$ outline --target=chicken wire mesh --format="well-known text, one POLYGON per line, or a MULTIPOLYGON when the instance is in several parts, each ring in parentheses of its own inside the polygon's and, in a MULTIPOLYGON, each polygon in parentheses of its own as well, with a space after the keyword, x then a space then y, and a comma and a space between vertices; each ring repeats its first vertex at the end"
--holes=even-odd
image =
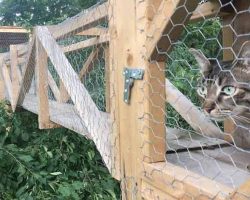
MULTIPOLYGON (((141 113, 137 117, 138 123, 143 124, 138 131, 141 136, 141 147, 142 161, 156 159, 143 152, 143 146, 151 145, 156 158, 161 153, 153 141, 145 139, 144 134, 147 129, 161 144, 166 143, 167 148, 164 162, 158 163, 157 168, 151 168, 143 164, 139 167, 152 182, 157 182, 163 175, 162 188, 171 188, 169 199, 192 199, 206 197, 211 199, 225 195, 237 188, 250 178, 249 167, 249 89, 249 65, 250 45, 248 44, 250 28, 244 20, 250 15, 248 2, 241 6, 235 1, 219 1, 208 16, 204 9, 203 5, 211 5, 211 1, 200 1, 197 8, 194 12, 186 8, 188 1, 179 6, 175 0, 169 0, 168 6, 176 6, 175 11, 184 10, 191 19, 178 24, 166 15, 164 20, 169 20, 174 27, 161 36, 169 39, 169 46, 164 42, 156 46, 157 54, 160 58, 151 58, 149 62, 151 68, 156 68, 160 73, 155 74, 153 69, 146 70, 150 80, 142 80, 141 91, 144 95, 138 106, 144 105, 146 101, 152 109, 153 113, 141 113), (190 182, 200 189, 195 191, 179 183, 190 182), (179 27, 183 30, 179 37, 173 37, 173 29, 179 27), (166 132, 166 138, 158 137, 157 130, 166 132), (206 194, 210 190, 214 192, 212 197, 206 194), (146 93, 147 87, 151 88, 150 92, 146 93), (229 125, 223 122, 230 119, 229 125), (158 90, 152 83, 159 86, 158 90)), ((38 83, 39 75, 36 66, 40 56, 32 46, 39 45, 47 52, 48 84, 46 91, 49 101, 49 119, 77 132, 93 140, 101 154, 106 165, 114 174, 120 170, 114 164, 119 158, 115 157, 114 152, 119 152, 119 138, 114 136, 117 130, 116 123, 116 109, 114 102, 118 101, 115 91, 116 83, 113 75, 116 70, 114 63, 110 64, 110 54, 114 53, 117 49, 109 49, 108 32, 109 22, 113 20, 114 15, 102 15, 113 9, 112 3, 104 3, 101 9, 99 4, 70 19, 58 25, 36 30, 35 45, 31 42, 27 54, 28 72, 24 70, 24 63, 19 66, 22 76, 30 77, 32 81, 25 81, 21 94, 25 95, 23 107, 37 113, 38 83), (88 15, 87 20, 94 21, 91 27, 80 26, 76 29, 74 24, 80 20, 82 15, 88 15), (65 26, 70 31, 64 30, 65 26), (24 90, 29 90, 26 95, 24 90), (90 11, 96 9, 94 13, 90 11)), ((137 193, 136 177, 130 176, 121 179, 123 192, 137 193), (133 185, 127 184, 132 180, 133 185)), ((151 186, 144 183, 142 191, 142 196, 150 195, 153 199, 160 199, 161 191, 153 190, 151 186)), ((150 8, 157 16, 157 8, 152 4, 150 8)), ((146 33, 146 37, 152 38, 151 34, 146 33)))
MULTIPOLYGON (((249 3, 233 1, 201 1, 193 13, 188 6, 188 0, 179 5, 174 1, 168 1, 168 7, 176 6, 175 11, 183 21, 179 24, 177 19, 169 18, 166 14, 165 18, 173 27, 163 34, 160 41, 156 47, 157 55, 150 59, 150 63, 155 63, 159 66, 162 59, 166 61, 161 73, 165 74, 166 82, 162 84, 162 79, 158 79, 163 88, 160 92, 156 90, 151 93, 157 96, 164 96, 166 91, 166 100, 164 105, 151 102, 151 107, 164 110, 165 122, 157 120, 157 114, 150 119, 166 128, 166 139, 167 151, 165 159, 166 163, 160 163, 157 169, 146 170, 151 180, 157 182, 157 178, 168 171, 172 178, 162 181, 163 185, 177 191, 183 189, 183 193, 180 194, 179 198, 193 199, 205 197, 213 199, 228 192, 224 187, 236 189, 250 179, 249 162, 250 155, 249 130, 249 63, 250 47, 249 36, 250 26, 244 22, 249 16, 249 3), (179 182, 191 180, 195 183, 201 176, 213 181, 213 186, 217 191, 213 197, 206 196, 203 189, 194 194, 182 185, 178 185, 179 182), (208 13, 206 8, 213 4, 218 6, 213 8, 212 13, 208 13), (178 36, 176 29, 182 29, 182 33, 178 36), (188 16, 192 17, 187 20, 188 16)), ((156 199, 161 199, 161 193, 145 187, 144 194, 150 194, 156 199)), ((155 29, 153 33, 147 34, 148 39, 154 37, 155 33, 160 30, 155 29)), ((159 14, 156 7, 152 4, 155 15, 159 14)), ((211 189, 208 183, 200 187, 211 189)), ((148 100, 152 97, 144 95, 144 99, 148 100)), ((148 69, 149 76, 156 78, 148 69)), ((177 198, 176 194, 170 192, 173 198, 177 198)), ((157 150, 157 144, 151 143, 157 150)), ((148 128, 155 131, 153 126, 148 128)), ((157 27, 157 23, 150 26, 157 27)), ((150 142, 145 140, 143 144, 150 142)), ((154 132, 156 138, 158 133, 154 132)), ((155 154, 159 153, 155 149, 155 154)), ((144 154, 144 158, 149 155, 144 154)))

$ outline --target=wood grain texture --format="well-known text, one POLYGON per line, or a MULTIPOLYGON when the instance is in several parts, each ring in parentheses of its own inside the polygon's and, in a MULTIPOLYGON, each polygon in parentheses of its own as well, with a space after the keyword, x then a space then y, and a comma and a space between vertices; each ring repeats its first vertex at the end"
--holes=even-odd
POLYGON ((165 56, 160 55, 161 52, 165 52, 169 51, 171 47, 171 43, 173 43, 180 35, 185 25, 189 20, 192 15, 192 13, 198 5, 198 1, 194 0, 187 1, 183 0, 164 0, 159 7, 153 19, 149 24, 147 35, 147 39, 145 43, 145 49, 147 58, 153 60, 162 61, 167 60, 165 56), (167 35, 167 37, 162 37, 162 35, 167 35))
POLYGON ((54 67, 57 72, 73 102, 76 109, 79 115, 83 121, 86 126, 102 157, 105 163, 109 170, 111 170, 111 162, 110 157, 111 153, 110 140, 110 121, 103 117, 103 116, 96 106, 85 87, 81 82, 78 76, 74 70, 61 49, 52 36, 47 27, 37 27, 37 37, 41 43, 54 67))
POLYGON ((36 66, 37 82, 37 86, 38 106, 38 116, 39 128, 42 129, 48 129, 58 127, 58 125, 50 121, 50 113, 48 95, 48 59, 47 55, 45 51, 37 39, 36 42, 36 66))
POLYGON ((96 25, 104 21, 108 14, 108 2, 106 2, 83 12, 74 17, 70 18, 67 20, 57 25, 48 27, 51 32, 56 39, 64 37, 71 34, 75 34, 79 33, 85 29, 87 29, 96 25))
POLYGON ((100 44, 107 43, 109 41, 109 37, 106 33, 106 35, 102 35, 98 37, 91 38, 77 43, 71 44, 72 45, 62 47, 63 51, 66 53, 75 51, 86 48, 97 45, 102 45, 100 44))
POLYGON ((18 65, 18 54, 16 45, 10 45, 10 61, 11 71, 12 89, 12 97, 11 106, 14 113, 15 110, 17 105, 18 95, 19 95, 18 92, 20 88, 20 82, 22 77, 20 73, 20 71, 18 65))
POLYGON ((150 164, 148 163, 144 163, 145 174, 143 180, 144 181, 154 187, 171 196, 174 198, 182 200, 188 199, 207 200, 225 200, 232 193, 233 189, 217 182, 204 177, 190 171, 167 162, 161 162, 159 163, 154 163, 150 164))
POLYGON ((18 93, 17 97, 18 95, 17 105, 21 105, 22 104, 26 94, 29 90, 31 85, 33 76, 34 76, 35 66, 35 47, 36 41, 35 43, 35 38, 34 36, 29 44, 29 47, 28 52, 26 56, 26 63, 24 67, 23 77, 20 86, 18 93))

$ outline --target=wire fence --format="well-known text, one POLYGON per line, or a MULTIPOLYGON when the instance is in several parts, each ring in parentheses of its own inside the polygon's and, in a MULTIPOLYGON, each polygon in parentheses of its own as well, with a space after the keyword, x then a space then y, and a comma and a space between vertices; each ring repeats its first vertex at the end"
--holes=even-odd
POLYGON ((249 199, 249 192, 232 193, 250 180, 249 162, 250 158, 249 105, 250 27, 247 23, 250 6, 247 1, 191 1, 163 0, 158 2, 146 1, 138 1, 124 5, 124 9, 137 7, 136 15, 131 14, 131 22, 124 24, 126 12, 117 9, 123 2, 103 2, 58 25, 36 28, 28 48, 11 48, 9 53, 1 54, 2 81, 5 86, 6 98, 10 100, 14 109, 17 104, 21 104, 26 109, 38 114, 41 128, 54 128, 60 125, 73 130, 93 140, 101 154, 104 162, 114 177, 121 181, 122 198, 127 199, 200 199, 223 199, 237 197, 249 199), (25 62, 15 63, 15 60, 22 60, 25 51, 25 62))

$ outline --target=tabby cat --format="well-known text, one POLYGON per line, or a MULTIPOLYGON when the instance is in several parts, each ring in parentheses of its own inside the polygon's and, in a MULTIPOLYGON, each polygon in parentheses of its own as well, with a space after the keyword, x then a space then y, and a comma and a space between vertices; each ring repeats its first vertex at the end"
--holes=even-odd
POLYGON ((235 144, 239 147, 246 148, 250 148, 250 40, 249 42, 244 43, 240 52, 238 59, 232 62, 219 62, 215 59, 207 59, 201 51, 194 49, 190 49, 190 51, 193 55, 198 63, 202 74, 200 85, 197 90, 198 93, 204 100, 203 108, 205 113, 215 120, 220 121, 230 118, 234 121, 236 127, 232 136, 235 144))

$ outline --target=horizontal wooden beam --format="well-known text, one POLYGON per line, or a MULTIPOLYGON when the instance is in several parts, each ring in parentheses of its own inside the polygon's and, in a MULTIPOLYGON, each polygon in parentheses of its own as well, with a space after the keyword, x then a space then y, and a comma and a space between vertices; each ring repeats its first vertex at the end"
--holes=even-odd
MULTIPOLYGON (((91 137, 86 127, 83 122, 79 117, 77 112, 75 110, 74 105, 64 103, 59 103, 55 101, 49 100, 49 107, 51 111, 50 114, 50 119, 55 123, 59 124, 64 127, 76 132, 90 139, 91 139, 91 137)), ((23 108, 33 113, 38 114, 38 101, 37 96, 33 95, 32 95, 28 93, 25 97, 24 101, 22 105, 23 108)), ((102 113, 104 117, 108 118, 109 116, 105 114, 107 113, 102 113)))
POLYGON ((202 20, 204 20, 208 18, 223 14, 224 13, 220 13, 220 10, 221 6, 219 1, 217 0, 212 0, 205 3, 199 5, 193 13, 193 14, 190 19, 191 22, 202 20))
POLYGON ((26 29, 20 27, 8 26, 0 26, 0 33, 27 33, 27 35, 30 31, 26 29))
POLYGON ((80 49, 82 49, 97 45, 104 44, 102 43, 107 43, 109 40, 109 35, 101 35, 100 37, 96 37, 85 40, 77 43, 62 47, 62 48, 65 54, 66 53, 76 51, 80 49))
POLYGON ((48 26, 48 27, 54 38, 58 39, 66 36, 72 34, 76 34, 84 30, 97 25, 104 21, 108 14, 108 2, 107 2, 93 8, 89 10, 84 11, 81 13, 65 21, 60 24, 52 26, 48 26))
MULTIPOLYGON (((144 186, 143 188, 142 195, 148 199, 147 185, 151 185, 151 197, 155 187, 156 191, 160 191, 159 196, 164 197, 172 197, 170 198, 156 198, 161 200, 166 199, 190 199, 187 197, 191 197, 195 199, 207 199, 226 200, 233 191, 233 189, 210 179, 199 175, 183 168, 179 167, 167 162, 161 162, 157 163, 151 163, 153 164, 146 163, 142 164, 144 165, 145 174, 142 180, 144 186)), ((154 195, 157 196, 157 194, 154 195)))
POLYGON ((103 35, 108 33, 108 28, 107 28, 93 27, 95 28, 91 28, 78 33, 77 35, 86 36, 98 36, 103 35))

